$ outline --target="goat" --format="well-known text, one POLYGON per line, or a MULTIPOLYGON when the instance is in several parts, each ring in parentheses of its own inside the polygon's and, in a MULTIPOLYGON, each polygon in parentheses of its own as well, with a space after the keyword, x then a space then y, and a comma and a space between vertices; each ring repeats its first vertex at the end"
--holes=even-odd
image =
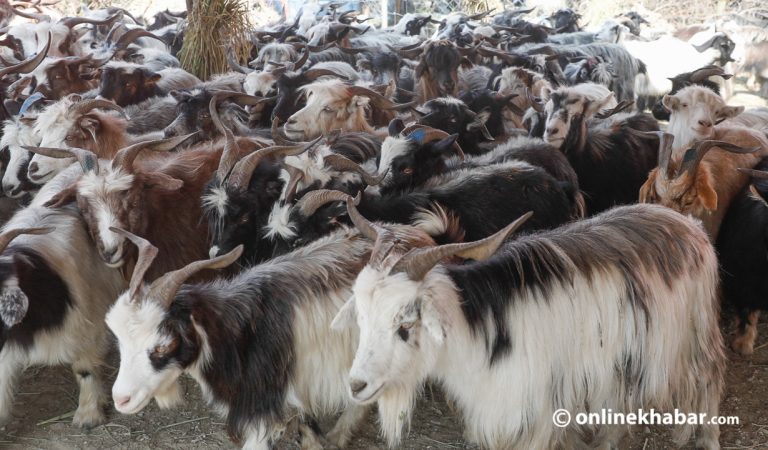
POLYGON ((711 140, 699 141, 688 149, 686 145, 673 152, 674 136, 667 133, 661 135, 658 167, 652 170, 639 192, 639 201, 645 203, 656 203, 666 206, 684 214, 689 214, 701 220, 712 241, 716 241, 721 223, 732 201, 748 183, 750 177, 735 170, 739 168, 753 168, 763 157, 768 156, 768 138, 752 130, 738 127, 719 127, 711 140))
POLYGON ((578 176, 579 186, 584 195, 587 214, 594 214, 617 205, 635 203, 640 188, 646 180, 649 172, 656 166, 658 146, 651 140, 642 137, 638 132, 659 130, 658 123, 650 116, 643 114, 630 116, 624 115, 602 119, 593 118, 599 111, 616 105, 613 95, 605 87, 593 84, 582 84, 573 87, 561 88, 551 93, 545 108, 547 115, 544 139, 564 153, 578 176))
POLYGON ((753 354, 760 311, 766 309, 766 295, 765 274, 768 270, 768 265, 766 255, 765 234, 768 229, 768 192, 765 180, 768 161, 764 159, 753 169, 745 172, 752 177, 750 185, 739 193, 730 205, 721 225, 717 241, 717 246, 721 267, 721 275, 724 299, 735 307, 738 319, 737 333, 731 344, 733 350, 743 355, 753 354))
POLYGON ((412 49, 399 49, 398 53, 405 57, 418 57, 419 61, 415 69, 414 75, 416 82, 416 97, 420 103, 439 97, 450 96, 457 97, 459 84, 458 74, 459 66, 470 68, 472 63, 464 56, 470 50, 458 48, 453 42, 447 40, 429 41, 422 46, 412 49))
POLYGON ((366 110, 370 105, 385 110, 395 110, 409 107, 413 104, 396 104, 380 94, 370 89, 361 86, 349 85, 337 79, 328 79, 314 82, 301 88, 307 97, 307 105, 289 117, 284 127, 284 132, 289 139, 296 140, 309 140, 336 129, 341 129, 345 131, 359 131, 375 134, 376 130, 366 121, 366 110))
POLYGON ((73 418, 74 425, 90 428, 105 421, 103 409, 106 400, 98 373, 107 349, 107 332, 103 319, 110 304, 125 287, 121 273, 102 264, 77 212, 69 208, 57 210, 42 206, 52 195, 77 175, 74 169, 62 173, 43 188, 30 206, 20 211, 6 224, 2 237, 4 250, 0 259, 0 267, 2 287, 0 291, 0 312, 2 335, 0 346, 0 422, 10 420, 15 382, 23 370, 32 365, 48 365, 71 364, 80 392, 78 405, 73 418), (34 236, 19 236, 6 248, 10 236, 21 231, 39 235, 44 230, 50 233, 34 236))
POLYGON ((347 374, 356 341, 356 332, 332 333, 330 322, 351 291, 352 283, 371 247, 371 242, 354 231, 342 230, 309 246, 246 270, 231 279, 201 284, 183 284, 195 273, 207 268, 223 268, 239 258, 242 246, 222 256, 206 261, 197 261, 161 277, 148 286, 142 279, 159 250, 146 241, 122 231, 139 246, 139 259, 128 291, 121 295, 107 314, 106 322, 120 342, 121 364, 112 392, 116 409, 125 415, 140 412, 154 398, 163 406, 181 399, 176 380, 183 372, 191 375, 202 389, 204 398, 225 418, 227 434, 248 449, 267 450, 282 431, 293 410, 312 416, 323 416, 343 409, 342 415, 327 438, 341 449, 347 444, 356 425, 364 418, 367 408, 351 404, 346 390, 347 374))
MULTIPOLYGON (((350 396, 362 406, 377 402, 382 432, 391 447, 397 444, 409 422, 417 393, 425 379, 436 379, 459 407, 469 440, 489 449, 618 446, 627 428, 572 425, 561 429, 552 424, 555 410, 590 413, 606 408, 628 412, 641 408, 678 409, 687 414, 718 414, 726 361, 718 320, 718 265, 715 252, 698 222, 662 207, 645 205, 621 206, 598 216, 553 230, 518 238, 498 249, 530 214, 525 215, 489 238, 476 242, 435 246, 428 236, 413 229, 404 238, 386 225, 368 222, 347 199, 349 214, 358 229, 376 242, 369 261, 355 281, 352 296, 331 324, 336 330, 359 329, 359 344, 349 377, 350 396), (452 256, 477 261, 454 265, 443 261, 452 256), (545 331, 534 325, 544 321, 553 325, 545 331)), ((718 450, 719 426, 706 424, 696 428, 696 447, 718 450)), ((691 425, 677 428, 674 439, 682 445, 694 430, 691 425)))
POLYGON ((419 111, 418 123, 424 125, 442 130, 449 134, 458 134, 457 142, 467 154, 483 154, 487 149, 480 145, 486 141, 493 141, 495 136, 490 133, 486 124, 492 116, 490 108, 477 112, 472 111, 462 100, 452 97, 440 97, 424 103, 419 111))
MULTIPOLYGON (((684 88, 693 85, 698 85, 703 86, 711 90, 718 95, 720 94, 720 88, 718 84, 710 80, 710 77, 718 76, 726 80, 730 79, 733 76, 724 72, 723 68, 713 65, 709 65, 690 72, 679 74, 670 79, 672 85, 671 89, 667 95, 674 95, 684 88)), ((670 113, 664 106, 661 99, 654 104, 652 111, 653 116, 658 120, 670 120, 670 113)))
POLYGON ((194 87, 202 82, 196 77, 181 69, 172 68, 154 71, 140 65, 131 63, 114 62, 106 65, 101 72, 99 86, 99 95, 104 98, 113 101, 120 106, 125 106, 139 103, 152 97, 167 95, 170 91, 194 87))
MULTIPOLYGON (((98 99, 83 99, 79 94, 72 94, 46 108, 37 118, 34 131, 41 139, 38 144, 43 147, 75 147, 89 150, 101 158, 112 159, 127 143, 126 120, 95 110, 102 109, 117 111, 122 114, 122 109, 109 101, 98 99)), ((37 184, 43 184, 74 162, 73 158, 62 159, 52 158, 42 155, 33 155, 28 168, 28 179, 37 184)))
POLYGON ((744 106, 728 106, 720 96, 708 88, 700 86, 688 86, 673 94, 667 94, 662 99, 663 106, 670 114, 667 130, 673 136, 678 147, 684 147, 690 145, 695 141, 720 138, 714 137, 717 133, 717 124, 727 119, 731 119, 744 112, 744 106))

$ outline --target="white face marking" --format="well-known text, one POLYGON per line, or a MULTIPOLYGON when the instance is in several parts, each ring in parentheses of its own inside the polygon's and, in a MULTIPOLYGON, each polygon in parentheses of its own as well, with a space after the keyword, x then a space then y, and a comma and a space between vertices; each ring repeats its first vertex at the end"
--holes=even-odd
POLYGON ((392 166, 394 159, 402 155, 406 154, 410 146, 410 142, 406 139, 397 137, 387 137, 382 144, 381 151, 380 161, 378 169, 378 173, 381 174, 387 171, 387 174, 381 184, 382 186, 386 186, 390 184, 393 176, 392 166))
POLYGON ((155 348, 167 346, 170 342, 170 338, 159 333, 159 327, 165 315, 165 311, 155 302, 150 300, 138 304, 128 303, 128 294, 124 293, 106 315, 106 323, 117 338, 120 355, 120 366, 117 378, 111 390, 116 409, 123 414, 134 414, 142 410, 155 396, 169 391, 183 371, 177 365, 171 364, 158 372, 152 365, 149 356, 155 348))

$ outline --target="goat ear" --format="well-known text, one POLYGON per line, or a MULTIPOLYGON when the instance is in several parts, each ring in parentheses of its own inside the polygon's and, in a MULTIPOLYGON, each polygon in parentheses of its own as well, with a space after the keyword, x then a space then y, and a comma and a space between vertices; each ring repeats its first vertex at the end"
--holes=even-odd
POLYGON ((148 84, 154 84, 161 79, 161 74, 151 73, 146 77, 145 82, 148 84))
POLYGON ((79 122, 79 126, 83 129, 89 132, 94 142, 97 141, 96 137, 96 133, 100 127, 101 123, 99 119, 94 115, 89 114, 80 118, 79 122))
POLYGON ((457 134, 453 134, 434 143, 431 148, 432 152, 437 155, 450 155, 455 154, 456 151, 453 146, 457 139, 459 135, 457 134))
POLYGON ((666 94, 662 99, 662 105, 669 111, 677 110, 679 106, 680 102, 679 98, 674 95, 666 94))
POLYGON ((76 197, 77 189, 77 182, 71 184, 66 188, 62 190, 56 194, 49 200, 44 204, 45 207, 52 208, 57 208, 75 201, 76 197))
POLYGON ((725 106, 719 110, 718 113, 719 118, 732 118, 740 114, 745 110, 745 106, 725 106))
POLYGON ((355 298, 353 296, 343 305, 331 323, 331 329, 338 331, 343 331, 348 328, 352 327, 356 325, 356 313, 355 298))
POLYGON ((477 113, 473 121, 468 124, 466 128, 469 130, 478 129, 476 128, 484 127, 486 123, 489 119, 491 114, 489 109, 485 109, 477 113))
POLYGON ((173 191, 181 189, 185 185, 183 181, 159 172, 142 173, 143 183, 143 187, 146 189, 159 189, 169 191, 173 191))
POLYGON ((607 103, 608 105, 613 99, 615 105, 615 100, 613 92, 602 99, 586 103, 584 115, 587 117, 591 116, 595 114, 599 111, 606 108, 607 103))
POLYGON ((423 299, 421 306, 421 317, 423 326, 429 334, 438 344, 442 344, 445 340, 447 329, 447 315, 443 308, 442 308, 437 304, 435 299, 423 299))
POLYGON ((707 171, 699 170, 695 182, 697 195, 703 207, 709 211, 715 211, 717 208, 718 200, 718 196, 712 185, 712 178, 707 171))
POLYGON ((475 65, 466 57, 462 57, 460 61, 460 66, 463 68, 468 69, 473 67, 475 65))
POLYGON ((191 96, 188 92, 177 90, 171 90, 169 94, 178 102, 182 102, 189 99, 191 96))
POLYGON ((651 170, 648 178, 645 182, 641 187, 639 191, 639 203, 655 203, 657 198, 655 187, 656 178, 658 174, 658 168, 651 170))

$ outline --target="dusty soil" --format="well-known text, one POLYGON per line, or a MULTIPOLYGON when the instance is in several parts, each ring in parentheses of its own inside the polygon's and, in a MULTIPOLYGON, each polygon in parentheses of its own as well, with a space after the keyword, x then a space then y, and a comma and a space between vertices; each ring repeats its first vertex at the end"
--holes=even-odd
MULTIPOLYGON (((13 413, 15 419, 0 431, 0 446, 16 448, 65 449, 172 449, 235 448, 224 433, 222 421, 201 401, 199 389, 190 379, 183 380, 186 390, 184 405, 171 410, 161 411, 153 404, 137 415, 124 416, 110 408, 107 424, 85 431, 71 425, 71 417, 76 407, 78 389, 71 372, 65 367, 51 368, 34 368, 25 372, 18 388, 13 413)), ((729 351, 729 365, 726 377, 726 391, 721 406, 721 415, 738 415, 740 426, 722 426, 721 446, 725 449, 768 449, 768 323, 764 319, 759 326, 759 335, 754 355, 746 358, 729 351)), ((461 426, 454 412, 437 388, 429 388, 417 407, 411 431, 401 448, 406 449, 459 449, 474 448, 462 439, 461 426)), ((673 447, 664 428, 647 428, 635 427, 631 438, 621 447, 636 450, 659 450, 673 447)), ((373 413, 351 446, 352 450, 366 450, 387 448, 377 432, 376 417, 373 413)), ((116 374, 117 358, 112 352, 111 366, 105 367, 109 387, 116 374)), ((279 449, 298 449, 292 439, 285 439, 279 449)), ((729 325, 722 328, 728 333, 733 328, 729 325)), ((731 315, 727 313, 723 316, 729 321, 731 315)))

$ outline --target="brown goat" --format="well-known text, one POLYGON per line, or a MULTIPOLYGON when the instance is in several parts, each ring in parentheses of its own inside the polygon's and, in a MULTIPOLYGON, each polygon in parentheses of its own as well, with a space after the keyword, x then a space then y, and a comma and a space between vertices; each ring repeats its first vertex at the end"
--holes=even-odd
MULTIPOLYGON (((144 149, 164 152, 174 149, 192 135, 188 135, 164 140, 138 143, 121 150, 110 164, 97 164, 94 153, 81 149, 32 149, 56 157, 60 153, 75 153, 86 173, 78 180, 57 194, 48 202, 48 206, 59 206, 76 201, 102 258, 109 267, 122 267, 125 274, 130 274, 136 258, 134 247, 125 244, 125 237, 112 229, 120 228, 145 238, 158 247, 162 253, 149 272, 149 277, 154 278, 172 270, 178 269, 193 261, 206 258, 208 254, 208 225, 202 218, 201 195, 206 184, 214 177, 225 146, 220 143, 176 153, 155 154, 141 159, 136 158, 144 149)), ((241 156, 262 146, 248 139, 238 139, 235 151, 241 156)))
POLYGON ((459 82, 458 75, 458 70, 460 66, 465 68, 472 67, 472 63, 465 57, 472 49, 459 48, 452 42, 448 40, 430 41, 422 46, 414 48, 404 48, 397 50, 401 55, 408 58, 420 58, 413 75, 416 79, 416 95, 415 99, 422 103, 435 98, 447 96, 458 97, 459 82))
POLYGON ((673 138, 671 134, 664 133, 660 140, 659 166, 651 171, 647 180, 640 190, 639 201, 645 203, 658 203, 685 214, 689 214, 701 220, 712 241, 716 240, 722 220, 731 202, 736 196, 749 182, 749 176, 735 170, 739 168, 753 168, 768 152, 768 139, 759 132, 739 127, 716 127, 712 140, 699 141, 689 150, 672 152, 673 138))

